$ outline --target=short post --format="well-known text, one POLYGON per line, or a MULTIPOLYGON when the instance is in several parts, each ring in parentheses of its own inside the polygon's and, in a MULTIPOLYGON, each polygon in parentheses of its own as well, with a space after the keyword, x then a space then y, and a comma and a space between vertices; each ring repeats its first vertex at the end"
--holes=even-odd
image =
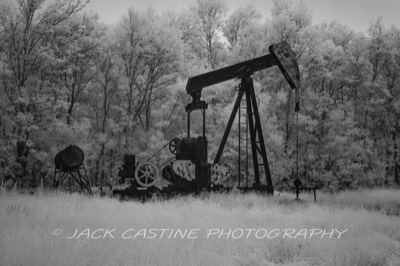
POLYGON ((316 189, 318 188, 314 187, 314 202, 316 202, 316 189))
POLYGON ((296 200, 299 200, 299 189, 302 183, 301 182, 297 177, 293 182, 295 186, 296 190, 296 200))

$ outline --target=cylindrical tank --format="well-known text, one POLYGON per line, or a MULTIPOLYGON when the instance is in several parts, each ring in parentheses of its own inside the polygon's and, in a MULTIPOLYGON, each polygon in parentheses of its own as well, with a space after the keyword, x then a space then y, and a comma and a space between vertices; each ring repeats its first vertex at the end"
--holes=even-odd
POLYGON ((84 158, 84 154, 82 150, 78 147, 74 145, 69 146, 63 150, 57 153, 54 160, 55 162, 56 169, 58 169, 64 172, 67 172, 78 168, 83 164, 84 158))

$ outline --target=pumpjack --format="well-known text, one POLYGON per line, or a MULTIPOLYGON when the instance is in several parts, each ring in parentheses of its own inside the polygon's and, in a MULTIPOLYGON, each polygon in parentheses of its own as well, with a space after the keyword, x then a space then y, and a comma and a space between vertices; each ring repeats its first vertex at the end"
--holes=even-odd
POLYGON ((186 91, 192 97, 192 101, 184 108, 187 113, 187 137, 173 139, 168 145, 170 150, 174 155, 175 162, 162 168, 162 175, 165 180, 169 181, 172 185, 162 189, 157 189, 154 185, 158 176, 158 167, 150 162, 143 162, 136 165, 135 161, 131 162, 125 159, 125 167, 118 175, 125 180, 131 180, 131 186, 124 190, 114 190, 112 194, 119 194, 123 196, 146 197, 150 193, 156 191, 166 195, 177 193, 194 193, 215 188, 219 189, 220 185, 215 182, 215 172, 222 169, 226 176, 230 176, 229 172, 220 162, 221 157, 235 118, 238 111, 240 112, 242 100, 245 96, 247 122, 246 132, 250 133, 251 150, 254 172, 254 183, 251 189, 265 191, 269 194, 273 194, 273 186, 262 129, 256 96, 251 76, 256 72, 272 67, 278 66, 291 88, 296 90, 296 105, 295 110, 299 111, 299 95, 300 75, 298 66, 293 52, 286 42, 270 45, 269 50, 270 54, 210 72, 189 78, 186 87, 186 91), (201 97, 204 88, 232 79, 240 79, 238 94, 215 158, 213 164, 208 162, 208 142, 206 136, 206 112, 208 105, 201 97), (202 135, 197 137, 191 137, 190 133, 191 123, 191 113, 199 109, 202 113, 202 135), (188 161, 194 166, 194 178, 183 177, 175 166, 188 161), (260 174, 265 173, 265 177, 260 174))
POLYGON ((205 127, 205 115, 208 105, 201 97, 202 90, 206 87, 210 86, 233 79, 240 79, 239 91, 231 114, 214 160, 214 164, 218 164, 221 158, 223 150, 242 100, 245 95, 247 117, 250 134, 252 156, 254 171, 254 188, 262 189, 264 186, 268 194, 273 194, 273 185, 269 167, 256 96, 251 76, 256 72, 272 67, 278 66, 291 88, 296 90, 296 112, 299 108, 299 94, 300 76, 299 69, 294 54, 289 45, 285 42, 281 42, 270 46, 269 49, 270 54, 207 73, 189 78, 187 83, 186 90, 188 94, 192 96, 192 102, 187 105, 185 109, 187 113, 187 138, 174 139, 171 145, 175 147, 174 151, 177 160, 189 160, 193 162, 195 166, 195 186, 196 190, 201 190, 210 186, 211 180, 211 164, 208 163, 206 130, 205 127), (190 125, 191 112, 198 110, 202 111, 203 125, 202 136, 196 137, 190 137, 190 125), (266 186, 261 183, 260 172, 260 167, 263 167, 265 175, 266 186))

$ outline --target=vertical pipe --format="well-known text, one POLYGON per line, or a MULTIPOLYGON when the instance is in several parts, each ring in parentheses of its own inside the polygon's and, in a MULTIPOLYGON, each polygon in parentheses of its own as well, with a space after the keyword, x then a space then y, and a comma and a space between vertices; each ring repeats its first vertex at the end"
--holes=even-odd
POLYGON ((202 108, 203 120, 203 138, 205 141, 205 121, 206 117, 205 114, 206 113, 204 108, 203 110, 202 108))
POLYGON ((298 112, 296 112, 296 118, 297 122, 296 120, 297 125, 296 136, 296 178, 299 179, 299 134, 298 117, 298 112))
POLYGON ((188 133, 188 138, 190 138, 190 111, 186 112, 188 113, 188 127, 187 132, 188 130, 187 135, 188 133))
MULTIPOLYGON (((298 120, 300 107, 299 109, 299 91, 300 90, 296 89, 296 97, 295 101, 296 101, 295 105, 296 119, 296 179, 299 180, 299 122, 298 120)), ((296 185, 296 199, 298 200, 299 189, 299 185, 296 185)), ((315 195, 315 189, 314 191, 314 197, 315 195)))

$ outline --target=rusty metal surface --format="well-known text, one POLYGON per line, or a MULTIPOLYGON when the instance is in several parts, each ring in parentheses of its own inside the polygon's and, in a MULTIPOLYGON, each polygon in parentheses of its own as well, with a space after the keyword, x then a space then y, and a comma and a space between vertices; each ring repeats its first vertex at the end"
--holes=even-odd
POLYGON ((220 184, 228 179, 232 177, 232 171, 231 167, 227 164, 223 163, 216 163, 212 165, 211 170, 211 180, 212 184, 220 184))
POLYGON ((296 61, 295 55, 291 49, 287 42, 283 42, 274 44, 269 47, 270 53, 274 55, 278 60, 278 65, 281 71, 292 88, 293 89, 299 89, 300 85, 300 74, 298 65, 296 61))
POLYGON ((55 163, 56 169, 60 170, 64 172, 68 172, 72 170, 77 169, 81 166, 82 166, 84 159, 84 155, 83 151, 79 147, 74 145, 71 145, 57 153, 54 159, 55 163))
POLYGON ((162 177, 166 180, 170 182, 177 190, 182 189, 195 189, 195 183, 192 181, 186 179, 181 176, 173 170, 173 166, 171 165, 167 165, 169 166, 165 166, 162 170, 162 177))
POLYGON ((125 154, 124 157, 123 161, 123 165, 121 167, 118 172, 118 176, 122 178, 134 178, 135 167, 136 163, 136 159, 135 155, 127 154, 125 154))
POLYGON ((172 166, 173 171, 179 176, 189 181, 191 181, 195 179, 195 165, 189 160, 178 160, 174 162, 172 166))

